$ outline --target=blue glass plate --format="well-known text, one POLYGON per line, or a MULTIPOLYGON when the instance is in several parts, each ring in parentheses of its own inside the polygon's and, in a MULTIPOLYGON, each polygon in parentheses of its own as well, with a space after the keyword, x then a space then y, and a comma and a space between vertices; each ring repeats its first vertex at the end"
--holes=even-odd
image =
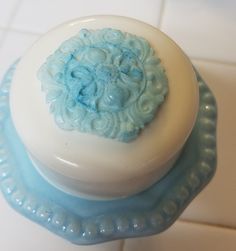
POLYGON ((215 172, 216 162, 216 105, 214 97, 198 73, 197 74, 200 92, 200 104, 198 117, 194 128, 176 164, 166 176, 147 190, 132 197, 110 201, 93 201, 71 196, 66 194, 47 183, 37 172, 33 166, 14 128, 9 111, 9 90, 16 63, 8 71, 3 79, 0 92, 0 186, 4 196, 11 206, 23 215, 58 235, 76 244, 93 244, 117 239, 150 235, 162 232, 172 224, 191 201, 206 185, 210 180, 215 172))

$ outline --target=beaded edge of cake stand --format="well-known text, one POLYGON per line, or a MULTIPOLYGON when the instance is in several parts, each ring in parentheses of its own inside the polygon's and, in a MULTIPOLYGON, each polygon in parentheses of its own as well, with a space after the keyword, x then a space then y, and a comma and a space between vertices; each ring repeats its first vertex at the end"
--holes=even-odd
MULTIPOLYGON (((117 239, 144 236, 160 233, 170 226, 175 221, 190 202, 206 185, 210 181, 214 174, 216 166, 216 124, 217 112, 215 100, 213 95, 198 73, 196 72, 200 93, 200 101, 198 117, 194 128, 187 142, 179 159, 169 173, 159 182, 144 192, 138 195, 132 196, 125 201, 121 200, 115 200, 115 203, 124 204, 123 208, 116 212, 108 212, 104 203, 104 212, 87 217, 79 216, 67 210, 61 205, 52 200, 47 201, 37 196, 37 193, 28 189, 19 173, 19 167, 17 163, 18 154, 15 148, 10 143, 8 137, 11 132, 6 126, 7 119, 10 120, 9 101, 9 91, 13 75, 16 67, 16 62, 10 68, 5 75, 0 90, 0 187, 4 196, 10 205, 23 215, 54 233, 76 244, 83 245, 94 244, 117 239), (143 196, 144 200, 155 200, 155 191, 162 190, 162 194, 151 208, 134 211, 127 206, 127 201, 143 196)), ((57 193, 62 193, 59 189, 57 193)), ((96 201, 92 202, 96 206, 96 201)))

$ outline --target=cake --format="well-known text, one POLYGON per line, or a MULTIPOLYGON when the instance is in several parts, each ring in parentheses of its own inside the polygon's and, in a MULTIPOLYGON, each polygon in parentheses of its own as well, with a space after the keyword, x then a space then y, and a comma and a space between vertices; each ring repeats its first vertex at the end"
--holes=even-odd
POLYGON ((14 125, 37 171, 52 185, 69 194, 90 199, 113 199, 127 197, 143 191, 164 177, 173 166, 192 130, 196 119, 199 103, 199 93, 196 76, 190 61, 178 46, 168 37, 156 28, 136 20, 122 17, 106 16, 79 18, 72 22, 60 25, 41 37, 27 52, 20 61, 15 72, 10 95, 10 107, 14 125))

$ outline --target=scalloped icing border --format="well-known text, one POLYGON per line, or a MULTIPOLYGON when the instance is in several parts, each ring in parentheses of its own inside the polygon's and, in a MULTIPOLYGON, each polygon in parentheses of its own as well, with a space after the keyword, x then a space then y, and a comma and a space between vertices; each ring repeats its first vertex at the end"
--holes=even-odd
POLYGON ((162 194, 161 200, 155 201, 155 206, 146 210, 141 210, 133 211, 128 208, 124 208, 118 212, 105 212, 101 214, 89 217, 78 217, 58 204, 52 201, 43 200, 33 191, 29 191, 21 178, 16 172, 17 166, 17 155, 7 139, 6 120, 10 117, 9 104, 9 90, 14 71, 16 67, 17 62, 9 68, 2 82, 0 90, 0 187, 4 196, 11 206, 20 213, 33 221, 38 223, 58 235, 76 244, 83 245, 94 244, 112 240, 133 237, 145 236, 160 233, 169 227, 178 217, 195 196, 204 188, 214 175, 216 167, 216 125, 217 111, 215 99, 213 95, 199 74, 196 72, 200 93, 200 103, 198 117, 194 128, 187 142, 179 159, 172 170, 159 182, 144 192, 147 194, 152 190, 152 195, 156 188, 161 187, 168 187, 162 194))

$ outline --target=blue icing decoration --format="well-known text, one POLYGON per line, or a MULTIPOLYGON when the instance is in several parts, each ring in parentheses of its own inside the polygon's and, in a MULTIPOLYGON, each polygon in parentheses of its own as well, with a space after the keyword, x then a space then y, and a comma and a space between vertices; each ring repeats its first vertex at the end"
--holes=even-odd
POLYGON ((60 128, 67 130, 78 130, 82 132, 90 133, 127 142, 131 141, 137 137, 141 129, 155 117, 157 109, 163 102, 168 90, 168 81, 164 69, 160 63, 160 59, 156 56, 154 51, 145 39, 134 35, 109 28, 99 30, 91 30, 83 29, 75 36, 66 41, 49 57, 39 70, 38 76, 42 83, 42 89, 46 94, 46 100, 50 107, 50 112, 54 114, 55 121, 60 128))

